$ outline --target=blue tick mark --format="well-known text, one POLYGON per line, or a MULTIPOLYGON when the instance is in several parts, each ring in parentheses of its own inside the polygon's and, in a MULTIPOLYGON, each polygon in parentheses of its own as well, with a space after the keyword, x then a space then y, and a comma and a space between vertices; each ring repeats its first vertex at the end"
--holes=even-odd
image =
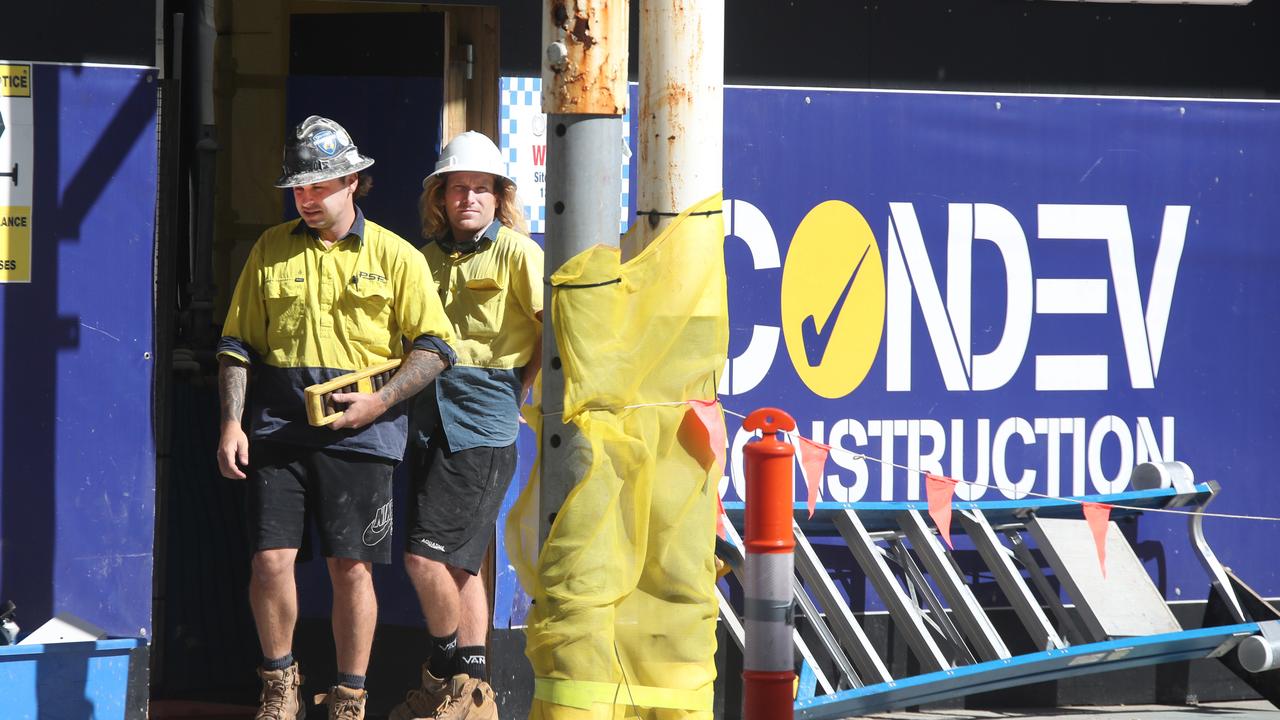
POLYGON ((834 326, 840 314, 863 263, 870 249, 868 244, 861 256, 841 294, 820 329, 817 326, 816 315, 810 315, 804 318, 801 325, 802 340, 807 360, 810 367, 816 367, 820 366, 828 348, 834 326))

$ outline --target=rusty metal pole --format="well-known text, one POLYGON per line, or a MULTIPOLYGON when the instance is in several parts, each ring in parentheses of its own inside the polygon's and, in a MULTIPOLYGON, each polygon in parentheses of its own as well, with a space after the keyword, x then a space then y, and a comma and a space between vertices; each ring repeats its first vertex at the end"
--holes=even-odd
MULTIPOLYGON (((548 276, 574 255, 597 244, 618 245, 621 204, 622 118, 627 105, 628 0, 544 0, 542 108, 548 115, 545 263, 548 276)), ((540 470, 540 545, 545 541, 556 512, 583 473, 582 438, 562 422, 564 380, 552 320, 552 289, 548 285, 544 290, 542 394, 543 421, 540 470)))
POLYGON ((722 189, 724 37, 725 0, 639 0, 639 46, 644 49, 639 58, 639 80, 637 210, 636 227, 623 246, 623 259, 632 257, 648 245, 678 213, 722 189))

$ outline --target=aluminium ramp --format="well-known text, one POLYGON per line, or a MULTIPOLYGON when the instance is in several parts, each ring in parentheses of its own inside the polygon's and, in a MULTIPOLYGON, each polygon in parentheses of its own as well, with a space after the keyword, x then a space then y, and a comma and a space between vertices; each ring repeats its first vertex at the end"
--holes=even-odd
MULTIPOLYGON (((1201 512, 1218 488, 1188 481, 1169 487, 1079 498, 954 502, 952 538, 971 546, 982 567, 961 568, 926 520, 926 502, 821 503, 811 520, 803 503, 795 506, 796 572, 795 595, 808 632, 795 631, 799 675, 817 682, 801 682, 795 717, 822 720, 912 706, 1024 684, 1166 662, 1223 656, 1248 637, 1262 634, 1263 627, 1243 613, 1226 573, 1204 540, 1197 513, 1189 521, 1191 541, 1227 614, 1222 625, 1193 630, 1182 629, 1119 528, 1111 521, 1106 532, 1107 575, 1101 573, 1092 536, 1082 515, 1081 501, 1113 503, 1112 519, 1137 514, 1144 508, 1178 507, 1201 512), (909 648, 921 674, 893 677, 814 551, 810 538, 824 535, 841 537, 909 648), (966 572, 992 577, 1018 620, 1019 638, 1003 638, 966 581, 966 572), (1014 655, 1008 648, 1029 646, 1038 651, 1014 655)), ((730 522, 742 523, 742 503, 725 503, 730 522)))
POLYGON ((1059 650, 1052 650, 914 676, 891 682, 796 701, 795 712, 797 720, 827 720, 917 705, 1020 685, 1100 672, 1182 660, 1216 657, 1231 650, 1240 640, 1261 631, 1255 622, 1236 625, 1087 644, 1059 650))

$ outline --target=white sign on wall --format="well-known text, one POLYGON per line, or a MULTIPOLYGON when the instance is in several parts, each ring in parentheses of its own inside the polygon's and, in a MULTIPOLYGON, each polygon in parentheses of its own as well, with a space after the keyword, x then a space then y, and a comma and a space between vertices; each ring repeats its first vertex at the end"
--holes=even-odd
MULTIPOLYGON (((546 188, 547 116, 541 111, 541 78, 503 77, 500 86, 500 133, 499 144, 508 165, 508 171, 515 183, 533 234, 544 234, 546 227, 546 188)), ((622 167, 621 210, 619 221, 619 233, 625 232, 629 209, 629 153, 624 152, 622 167)), ((626 142, 630 128, 629 113, 623 116, 621 142, 626 142)))
POLYGON ((31 282, 31 246, 33 153, 32 66, 28 64, 5 64, 0 60, 0 282, 31 282))

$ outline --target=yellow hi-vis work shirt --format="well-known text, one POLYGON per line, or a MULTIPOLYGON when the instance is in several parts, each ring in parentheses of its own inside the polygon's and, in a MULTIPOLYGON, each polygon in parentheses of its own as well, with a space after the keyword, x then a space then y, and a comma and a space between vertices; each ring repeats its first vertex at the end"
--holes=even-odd
POLYGON ((450 326, 422 254, 404 239, 364 218, 358 207, 356 221, 346 237, 327 248, 301 220, 283 223, 266 230, 252 249, 233 295, 217 352, 250 364, 249 403, 252 437, 290 444, 348 450, 396 460, 402 459, 407 435, 407 402, 393 407, 370 425, 358 430, 313 427, 307 421, 302 391, 307 387, 405 354, 405 343, 440 354, 446 362, 454 361, 450 326))
POLYGON ((439 290, 444 309, 451 324, 458 362, 417 397, 410 439, 424 447, 436 423, 442 424, 451 452, 474 447, 504 447, 516 441, 522 370, 541 341, 542 323, 536 318, 543 306, 543 250, 534 241, 494 221, 482 234, 473 248, 456 251, 438 239, 424 245, 422 251, 439 290))

